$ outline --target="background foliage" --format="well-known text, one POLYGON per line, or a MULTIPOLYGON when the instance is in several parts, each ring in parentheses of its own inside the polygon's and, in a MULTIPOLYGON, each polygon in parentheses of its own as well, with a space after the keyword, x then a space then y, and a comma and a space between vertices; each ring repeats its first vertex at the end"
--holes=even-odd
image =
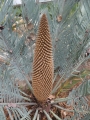
MULTIPOLYGON (((0 113, 0 119, 2 119, 6 120, 6 118, 4 112, 5 108, 7 110, 11 120, 13 120, 12 114, 12 112, 15 117, 15 120, 22 118, 21 120, 31 120, 30 115, 31 111, 29 109, 29 112, 26 106, 27 106, 35 103, 30 103, 30 99, 29 99, 27 94, 23 92, 19 88, 16 81, 20 81, 25 80, 27 84, 29 89, 32 90, 31 82, 32 76, 32 66, 35 43, 36 34, 40 17, 43 13, 46 13, 47 15, 50 27, 50 32, 52 37, 55 71, 55 77, 58 73, 61 77, 53 89, 51 93, 56 93, 61 84, 60 83, 63 78, 63 82, 65 82, 71 76, 75 73, 78 73, 77 69, 84 61, 89 59, 90 56, 89 56, 85 56, 87 51, 88 55, 89 55, 90 41, 90 1, 88 0, 59 0, 51 2, 45 3, 35 3, 35 1, 29 0, 22 0, 22 5, 17 7, 12 5, 12 0, 1 0, 0 3, 0 59, 0 113), (14 103, 15 104, 10 104, 10 103, 14 103)), ((78 117, 78 116, 81 117, 81 112, 82 110, 82 114, 90 113, 90 110, 89 110, 87 101, 85 97, 86 95, 90 94, 90 80, 86 80, 86 78, 81 76, 80 76, 82 80, 82 83, 77 89, 73 90, 69 93, 69 98, 74 97, 73 106, 74 106, 75 114, 72 119, 74 119, 78 117), (75 104, 76 100, 77 102, 77 107, 75 104), (82 108, 82 104, 84 104, 83 107, 83 111, 82 108)), ((69 104, 73 103, 70 101, 68 101, 68 105, 69 104)), ((87 120, 90 118, 88 116, 87 120)))

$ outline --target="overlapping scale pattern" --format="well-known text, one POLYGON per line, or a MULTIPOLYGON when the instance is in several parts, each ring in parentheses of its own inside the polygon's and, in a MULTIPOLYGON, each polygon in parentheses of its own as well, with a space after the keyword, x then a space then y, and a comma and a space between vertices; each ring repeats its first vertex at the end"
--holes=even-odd
POLYGON ((35 96, 38 101, 42 102, 46 101, 50 94, 52 89, 52 83, 54 71, 53 59, 52 50, 52 45, 49 29, 47 18, 45 14, 43 14, 40 21, 38 32, 36 40, 35 52, 34 53, 33 69, 32 82, 33 92, 35 96))

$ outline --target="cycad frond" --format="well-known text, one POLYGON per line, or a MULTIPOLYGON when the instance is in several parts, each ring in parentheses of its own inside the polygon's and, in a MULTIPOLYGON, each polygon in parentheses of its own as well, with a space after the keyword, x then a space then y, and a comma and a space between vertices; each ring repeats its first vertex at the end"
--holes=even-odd
POLYGON ((29 103, 31 104, 33 103, 30 103, 30 99, 26 96, 29 96, 23 92, 19 90, 17 85, 15 85, 15 81, 14 81, 15 79, 10 76, 10 72, 5 65, 1 65, 3 66, 0 66, 0 74, 3 74, 1 75, 0 76, 0 120, 6 120, 5 113, 7 112, 9 114, 9 118, 12 119, 14 114, 15 120, 17 120, 23 117, 28 118, 27 120, 30 120, 30 117, 27 111, 27 110, 26 106, 30 104, 29 103), (5 69, 4 71, 1 71, 2 68, 2 70, 5 69), (24 102, 27 101, 26 103, 24 102))
POLYGON ((37 38, 35 51, 33 66, 33 73, 32 82, 33 90, 34 94, 37 99, 37 100, 41 101, 45 101, 49 96, 51 92, 52 87, 52 83, 54 70, 53 60, 52 53, 52 45, 49 31, 48 22, 45 14, 44 13, 41 19, 38 33, 37 38))

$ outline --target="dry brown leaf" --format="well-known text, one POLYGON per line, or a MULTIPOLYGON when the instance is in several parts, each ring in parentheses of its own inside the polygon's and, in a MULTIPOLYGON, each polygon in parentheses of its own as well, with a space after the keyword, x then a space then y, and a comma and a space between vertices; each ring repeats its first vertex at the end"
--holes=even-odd
POLYGON ((51 100, 55 98, 55 96, 53 95, 51 95, 47 98, 51 100))
POLYGON ((30 33, 30 37, 33 41, 34 40, 36 39, 36 34, 34 33, 30 33))
POLYGON ((34 28, 34 25, 30 22, 29 24, 28 22, 27 29, 29 29, 30 30, 34 28))
POLYGON ((18 25, 24 24, 24 21, 21 17, 21 19, 15 22, 12 26, 12 27, 16 27, 18 25))
POLYGON ((90 59, 88 59, 85 63, 85 68, 88 70, 90 70, 90 59))
POLYGON ((90 95, 86 96, 86 97, 88 100, 88 104, 90 107, 90 95))
POLYGON ((5 63, 6 62, 6 58, 4 56, 0 55, 0 62, 5 63))
MULTIPOLYGON (((74 113, 69 111, 62 110, 60 111, 61 113, 61 118, 63 119, 67 117, 68 115, 69 117, 74 115, 74 113)), ((59 105, 64 108, 66 109, 73 110, 73 106, 69 106, 64 102, 60 102, 59 105)))
POLYGON ((58 16, 57 17, 57 22, 61 22, 62 18, 62 16, 60 15, 58 16))
POLYGON ((18 33, 18 34, 20 38, 23 34, 23 32, 18 28, 19 29, 14 28, 13 31, 17 33, 18 33))
POLYGON ((3 62, 4 64, 5 60, 1 57, 0 58, 0 62, 3 62))

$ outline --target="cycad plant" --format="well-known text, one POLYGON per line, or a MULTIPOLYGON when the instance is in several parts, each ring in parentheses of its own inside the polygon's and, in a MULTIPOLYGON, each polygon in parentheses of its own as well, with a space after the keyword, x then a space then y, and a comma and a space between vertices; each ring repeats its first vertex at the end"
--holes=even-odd
POLYGON ((90 71, 85 71, 83 68, 82 72, 80 68, 84 63, 84 62, 89 60, 90 48, 89 49, 90 43, 90 28, 89 30, 90 24, 90 5, 89 7, 90 2, 89 0, 83 1, 85 0, 58 0, 45 3, 38 3, 33 0, 25 0, 27 1, 22 0, 22 5, 17 7, 12 5, 13 1, 11 0, 2 0, 0 6, 0 120, 4 119, 5 120, 62 120, 60 119, 69 120, 76 120, 85 119, 89 120, 90 116, 90 111, 88 98, 86 96, 90 94, 90 80, 86 77, 90 75, 90 71), (78 83, 78 87, 72 87, 78 83), (67 92, 67 96, 63 95, 67 92), (61 93, 63 94, 61 97, 61 93))

